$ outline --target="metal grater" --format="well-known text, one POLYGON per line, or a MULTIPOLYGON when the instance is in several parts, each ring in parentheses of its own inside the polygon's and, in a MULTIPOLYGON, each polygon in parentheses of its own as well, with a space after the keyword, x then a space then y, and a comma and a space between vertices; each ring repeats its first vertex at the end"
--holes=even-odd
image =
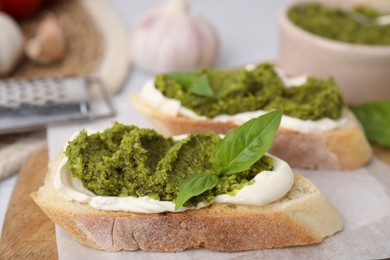
POLYGON ((25 131, 41 128, 53 123, 67 122, 75 120, 88 120, 112 116, 116 113, 110 101, 109 96, 101 80, 97 78, 89 76, 76 76, 74 77, 44 78, 0 80, 0 134, 7 133, 25 131))

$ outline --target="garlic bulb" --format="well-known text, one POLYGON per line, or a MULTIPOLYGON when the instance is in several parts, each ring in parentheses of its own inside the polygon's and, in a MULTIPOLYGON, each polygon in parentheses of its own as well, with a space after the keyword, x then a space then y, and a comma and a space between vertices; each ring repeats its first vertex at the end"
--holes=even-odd
POLYGON ((11 72, 19 60, 23 51, 23 36, 21 31, 19 27, 15 21, 11 17, 4 13, 0 12, 0 76, 4 76, 11 72))
POLYGON ((165 72, 173 70, 192 70, 203 66, 208 67, 213 65, 218 53, 218 40, 215 32, 211 25, 198 15, 190 12, 188 5, 188 0, 169 0, 166 4, 146 15, 135 27, 132 33, 130 41, 131 54, 136 65, 145 70, 157 73, 165 72))
POLYGON ((66 48, 66 40, 65 35, 55 16, 51 14, 47 14, 38 26, 37 32, 35 37, 27 41, 25 48, 25 52, 30 59, 38 63, 46 64, 60 61, 64 56, 66 48))

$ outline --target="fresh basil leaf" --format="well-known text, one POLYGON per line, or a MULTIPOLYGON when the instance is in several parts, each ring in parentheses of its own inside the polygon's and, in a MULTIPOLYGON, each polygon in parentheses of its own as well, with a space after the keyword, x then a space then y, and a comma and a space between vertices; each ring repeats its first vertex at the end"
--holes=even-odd
POLYGON ((244 171, 248 169, 257 161, 270 149, 272 141, 281 121, 282 115, 282 110, 275 110, 257 118, 252 119, 239 127, 229 131, 225 137, 218 142, 211 158, 213 166, 218 174, 222 174, 229 175, 244 171))
POLYGON ((207 74, 203 74, 200 76, 196 76, 198 75, 194 72, 184 71, 174 71, 166 74, 171 77, 179 84, 183 86, 186 92, 195 94, 203 96, 208 96, 212 97, 213 95, 213 91, 210 84, 209 79, 207 74))
POLYGON ((167 73, 167 75, 174 79, 178 84, 182 85, 185 89, 187 92, 190 88, 190 87, 194 80, 196 80, 197 76, 195 72, 187 71, 175 71, 167 73))
POLYGON ((363 104, 358 106, 352 107, 352 110, 361 123, 369 140, 377 143, 384 146, 390 147, 390 101, 380 101, 376 102, 372 102, 363 104))
POLYGON ((181 208, 189 199, 202 193, 213 188, 220 182, 220 178, 217 175, 204 173, 196 174, 190 176, 181 183, 177 197, 175 203, 175 211, 181 208))
POLYGON ((190 86, 189 90, 187 90, 191 93, 197 94, 198 95, 212 97, 213 95, 213 91, 210 85, 208 75, 206 74, 204 74, 194 80, 190 86))

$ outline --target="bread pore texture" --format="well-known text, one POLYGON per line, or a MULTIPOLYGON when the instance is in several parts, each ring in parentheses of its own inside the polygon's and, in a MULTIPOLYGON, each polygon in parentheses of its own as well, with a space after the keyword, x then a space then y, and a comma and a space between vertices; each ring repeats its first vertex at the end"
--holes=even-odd
POLYGON ((62 191, 55 188, 53 182, 56 171, 63 157, 61 154, 57 159, 49 163, 49 169, 43 186, 36 192, 31 194, 32 198, 53 222, 59 225, 77 240, 86 245, 94 248, 111 252, 124 250, 128 251, 139 250, 161 252, 179 252, 193 248, 206 248, 217 251, 224 251, 228 252, 313 244, 321 242, 325 237, 330 236, 342 229, 343 219, 335 208, 313 183, 296 173, 293 188, 283 198, 263 206, 255 206, 220 203, 212 204, 204 208, 174 213, 170 212, 146 214, 121 211, 108 211, 95 209, 87 204, 67 199, 62 191))

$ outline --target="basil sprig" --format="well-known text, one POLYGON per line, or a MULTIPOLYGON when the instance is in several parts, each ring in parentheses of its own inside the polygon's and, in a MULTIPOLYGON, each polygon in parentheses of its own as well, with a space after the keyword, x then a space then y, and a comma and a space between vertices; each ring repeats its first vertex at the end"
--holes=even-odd
POLYGON ((199 76, 194 72, 182 71, 176 71, 166 74, 171 77, 178 83, 183 86, 188 93, 191 93, 196 94, 202 96, 212 97, 213 95, 213 91, 210 84, 208 74, 203 74, 199 76))
POLYGON ((257 118, 252 119, 237 128, 230 130, 223 139, 217 143, 210 159, 213 166, 214 172, 193 174, 187 178, 181 183, 175 203, 175 211, 179 209, 191 198, 213 188, 221 182, 220 176, 225 175, 232 175, 247 170, 267 152, 271 146, 272 141, 279 126, 282 116, 282 110, 275 110, 257 118))
POLYGON ((369 140, 377 143, 384 146, 390 147, 390 101, 377 101, 363 104, 358 106, 352 107, 352 110, 361 123, 365 131, 366 135, 369 140))

